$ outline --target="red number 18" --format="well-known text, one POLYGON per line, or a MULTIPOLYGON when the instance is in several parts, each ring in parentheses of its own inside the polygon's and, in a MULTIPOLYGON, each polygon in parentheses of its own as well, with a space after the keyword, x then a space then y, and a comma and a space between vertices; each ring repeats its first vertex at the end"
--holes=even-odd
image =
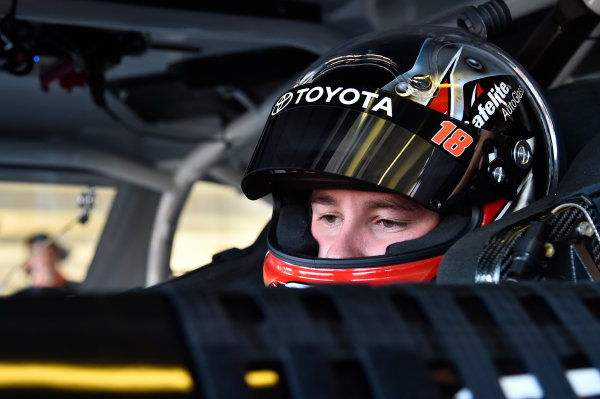
POLYGON ((456 125, 449 121, 443 121, 441 124, 441 128, 430 140, 439 145, 443 143, 443 148, 451 154, 456 157, 460 156, 464 152, 467 147, 473 143, 473 139, 471 136, 461 129, 457 129, 456 125))

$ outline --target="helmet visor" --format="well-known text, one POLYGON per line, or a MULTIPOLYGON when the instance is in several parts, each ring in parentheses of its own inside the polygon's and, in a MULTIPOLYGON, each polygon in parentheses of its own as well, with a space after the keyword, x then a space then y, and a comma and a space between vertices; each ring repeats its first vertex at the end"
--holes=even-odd
POLYGON ((460 122, 408 100, 394 96, 393 106, 378 112, 367 109, 326 105, 318 105, 291 107, 278 113, 268 121, 242 184, 245 194, 252 199, 258 198, 272 191, 272 186, 280 183, 319 182, 334 180, 365 184, 369 187, 390 190, 410 197, 429 207, 433 201, 442 202, 462 186, 473 161, 473 156, 479 132, 464 125, 460 122))

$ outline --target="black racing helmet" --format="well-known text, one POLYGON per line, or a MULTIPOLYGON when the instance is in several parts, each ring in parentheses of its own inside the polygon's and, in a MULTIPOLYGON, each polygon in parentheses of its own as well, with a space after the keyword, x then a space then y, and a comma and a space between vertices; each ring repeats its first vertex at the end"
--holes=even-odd
POLYGON ((381 284, 405 281, 426 281, 434 278, 441 257, 452 243, 468 232, 549 193, 558 180, 557 142, 550 112, 537 86, 520 65, 499 48, 463 30, 442 27, 424 26, 364 36, 334 50, 317 60, 273 106, 242 183, 242 189, 248 198, 256 199, 271 193, 274 201, 274 213, 268 237, 269 252, 265 261, 265 281, 267 285, 328 282, 381 284), (310 233, 310 210, 308 198, 314 188, 340 188, 391 192, 403 195, 440 214, 441 222, 433 231, 418 239, 390 245, 383 256, 346 259, 320 259, 316 257, 318 247, 310 233))

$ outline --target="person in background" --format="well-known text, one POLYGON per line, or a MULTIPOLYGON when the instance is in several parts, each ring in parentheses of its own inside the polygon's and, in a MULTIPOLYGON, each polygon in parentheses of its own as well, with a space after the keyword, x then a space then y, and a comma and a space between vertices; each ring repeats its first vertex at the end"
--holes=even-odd
POLYGON ((29 255, 24 264, 24 270, 29 275, 32 287, 41 288, 65 288, 69 286, 69 282, 63 275, 60 270, 60 264, 68 255, 68 251, 51 240, 48 235, 42 233, 38 233, 27 239, 27 243, 29 255))

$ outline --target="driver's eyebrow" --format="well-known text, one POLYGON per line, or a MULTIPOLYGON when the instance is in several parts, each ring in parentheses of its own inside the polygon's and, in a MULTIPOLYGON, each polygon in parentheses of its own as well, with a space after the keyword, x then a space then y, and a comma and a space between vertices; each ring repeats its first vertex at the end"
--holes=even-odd
POLYGON ((366 203, 366 207, 370 209, 394 209, 409 210, 413 209, 413 208, 404 203, 398 202, 390 198, 391 199, 385 199, 381 200, 381 199, 369 201, 366 203))
MULTIPOLYGON (((396 209, 409 211, 415 208, 406 203, 402 201, 398 201, 393 198, 386 198, 380 199, 372 200, 365 202, 365 208, 372 209, 396 209)), ((311 195, 310 200, 310 204, 330 205, 334 206, 338 204, 334 197, 326 194, 319 194, 317 195, 311 195)))
POLYGON ((311 194, 310 199, 310 203, 313 204, 332 205, 336 205, 337 203, 334 198, 328 195, 322 194, 317 195, 311 194))

